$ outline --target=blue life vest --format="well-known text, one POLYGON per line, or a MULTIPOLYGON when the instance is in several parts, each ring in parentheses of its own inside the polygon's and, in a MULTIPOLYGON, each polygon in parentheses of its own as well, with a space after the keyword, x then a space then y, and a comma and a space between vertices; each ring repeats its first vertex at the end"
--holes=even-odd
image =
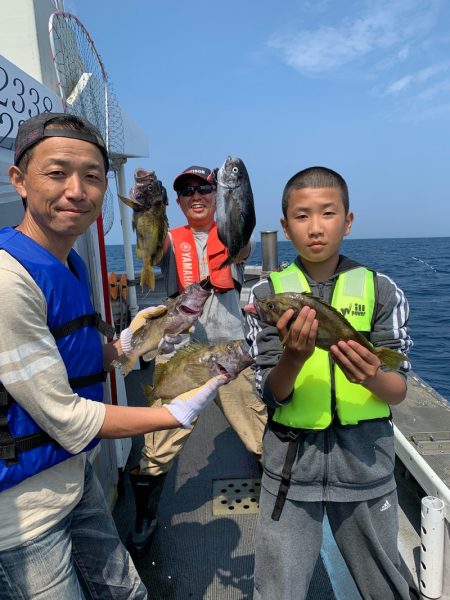
MULTIPOLYGON (((23 265, 40 288, 45 297, 47 305, 47 324, 55 340, 68 374, 69 382, 73 391, 90 400, 103 401, 103 382, 106 377, 103 367, 103 351, 102 342, 97 329, 99 317, 94 311, 89 294, 89 282, 85 264, 73 248, 68 255, 69 269, 51 253, 27 236, 14 229, 8 227, 0 230, 0 246, 23 265)), ((24 480, 73 456, 40 428, 24 408, 17 403, 1 383, 0 388, 0 491, 10 488, 24 480)), ((83 451, 90 450, 100 442, 96 437, 83 451)))

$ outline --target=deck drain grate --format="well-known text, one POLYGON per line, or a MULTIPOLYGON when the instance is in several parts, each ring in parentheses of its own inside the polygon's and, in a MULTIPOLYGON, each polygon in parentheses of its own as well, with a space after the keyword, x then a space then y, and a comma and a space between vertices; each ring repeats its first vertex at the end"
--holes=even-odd
POLYGON ((225 479, 223 480, 213 480, 213 515, 248 514, 255 514, 259 512, 259 499, 261 484, 261 479, 225 479))

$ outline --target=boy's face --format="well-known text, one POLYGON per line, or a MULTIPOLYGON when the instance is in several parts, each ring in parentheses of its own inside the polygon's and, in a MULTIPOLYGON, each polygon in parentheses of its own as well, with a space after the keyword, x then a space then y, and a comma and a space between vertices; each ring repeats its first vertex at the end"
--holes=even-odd
POLYGON ((304 188, 291 191, 288 202, 287 219, 282 218, 281 222, 286 238, 291 241, 301 256, 306 267, 308 263, 320 263, 327 262, 331 263, 338 259, 342 239, 349 234, 354 216, 351 212, 345 214, 344 206, 339 190, 334 188, 304 188))

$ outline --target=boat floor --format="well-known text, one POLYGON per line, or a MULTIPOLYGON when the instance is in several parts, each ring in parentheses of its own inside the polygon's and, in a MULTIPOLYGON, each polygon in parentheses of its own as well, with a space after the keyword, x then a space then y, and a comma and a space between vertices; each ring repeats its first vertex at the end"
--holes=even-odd
MULTIPOLYGON (((151 600, 184 600, 188 599, 239 600, 252 598, 253 582, 255 529, 257 514, 239 514, 213 515, 213 481, 218 480, 259 478, 258 462, 248 452, 216 406, 214 403, 207 408, 167 476, 160 503, 159 522, 151 548, 145 557, 135 560, 136 567, 149 590, 151 600)), ((134 438, 131 452, 123 477, 123 489, 116 503, 114 516, 121 538, 125 541, 134 520, 134 504, 127 471, 138 463, 144 436, 134 438)), ((335 594, 321 557, 317 564, 307 600, 335 600, 335 594)), ((151 369, 132 372, 126 379, 127 393, 130 405, 145 405, 145 400, 140 388, 141 383, 150 381, 151 369)), ((346 600, 360 597, 349 595, 346 600)))
MULTIPOLYGON (((248 453, 217 407, 213 403, 203 414, 181 453, 174 463, 167 477, 160 503, 159 525, 149 552, 144 558, 135 561, 141 576, 150 591, 151 600, 205 599, 220 600, 252 598, 255 530, 257 513, 213 515, 213 482, 223 480, 260 478, 256 459, 248 453)), ((417 584, 420 559, 420 499, 425 493, 418 485, 401 461, 397 459, 396 468, 399 502, 399 546, 406 576, 417 584)), ((407 439, 414 432, 449 430, 449 406, 436 393, 414 375, 409 382, 407 399, 393 410, 395 424, 407 439)), ((359 600, 360 596, 336 545, 325 519, 324 528, 324 542, 308 595, 308 600, 359 600)), ((134 522, 134 503, 127 473, 129 468, 138 465, 144 436, 133 437, 131 452, 122 479, 122 491, 115 506, 114 515, 121 538, 125 540, 134 522)), ((140 384, 152 382, 152 367, 150 363, 149 368, 131 372, 125 379, 129 406, 145 406, 145 400, 140 384)), ((448 486, 450 477, 448 455, 444 454, 424 457, 448 486)), ((157 304, 164 300, 161 275, 157 273, 157 290, 148 294, 137 293, 139 308, 157 304)), ((450 574, 446 575, 441 600, 450 600, 450 574)), ((122 303, 112 303, 116 318, 122 314, 122 303)), ((259 276, 261 267, 257 267, 246 275, 251 278, 259 276)), ((447 528, 446 541, 446 555, 450 550, 449 533, 447 528)))

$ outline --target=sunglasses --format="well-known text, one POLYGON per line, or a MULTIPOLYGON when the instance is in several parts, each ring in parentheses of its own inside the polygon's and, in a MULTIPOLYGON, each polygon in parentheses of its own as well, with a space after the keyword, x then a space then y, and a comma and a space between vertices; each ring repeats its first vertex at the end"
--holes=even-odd
POLYGON ((199 185, 186 186, 178 191, 178 196, 189 197, 193 196, 197 190, 200 195, 206 195, 211 193, 215 189, 213 185, 209 184, 203 184, 199 185))

